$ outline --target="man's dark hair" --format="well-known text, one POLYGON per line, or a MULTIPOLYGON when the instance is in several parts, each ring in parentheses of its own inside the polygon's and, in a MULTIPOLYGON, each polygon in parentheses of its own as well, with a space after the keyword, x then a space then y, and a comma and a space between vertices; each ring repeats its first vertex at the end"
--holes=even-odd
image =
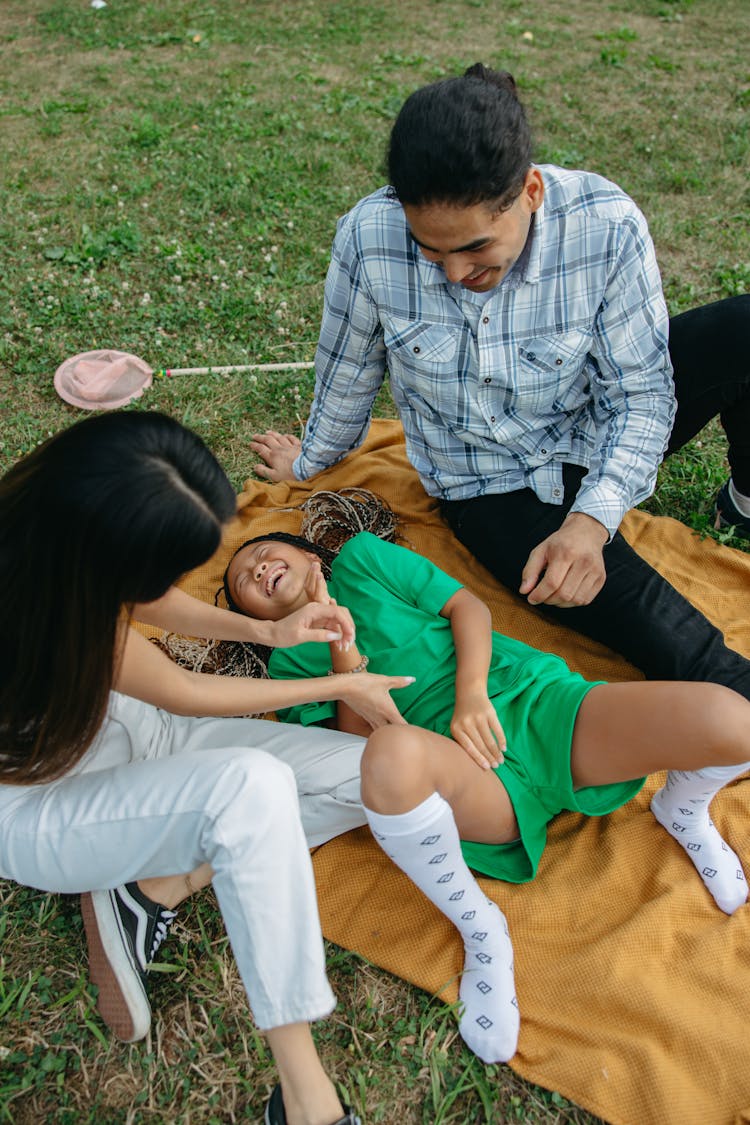
POLYGON ((492 70, 477 62, 460 77, 440 81, 415 91, 405 102, 392 129, 387 158, 389 181, 399 201, 407 205, 442 203, 466 206, 489 201, 500 211, 508 208, 521 192, 531 161, 532 144, 529 126, 512 77, 509 73, 492 70))

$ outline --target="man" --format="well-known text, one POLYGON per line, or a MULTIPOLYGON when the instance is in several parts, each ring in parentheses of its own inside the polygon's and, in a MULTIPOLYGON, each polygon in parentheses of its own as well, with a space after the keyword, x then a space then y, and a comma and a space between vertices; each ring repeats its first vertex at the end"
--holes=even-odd
POLYGON ((387 367, 412 463, 455 534, 498 579, 553 616, 625 655, 651 679, 714 680, 750 696, 750 662, 725 647, 721 634, 630 548, 617 530, 625 512, 652 493, 661 456, 680 448, 718 413, 727 433, 732 476, 717 497, 717 521, 750 538, 750 297, 735 298, 684 314, 669 324, 654 252, 644 217, 622 190, 596 175, 531 164, 531 135, 511 77, 476 65, 463 76, 424 87, 407 99, 390 134, 390 185, 362 201, 339 223, 327 282, 313 405, 303 441, 271 431, 255 437, 251 447, 264 459, 257 471, 271 480, 311 477, 360 443, 369 423, 371 406, 387 367))

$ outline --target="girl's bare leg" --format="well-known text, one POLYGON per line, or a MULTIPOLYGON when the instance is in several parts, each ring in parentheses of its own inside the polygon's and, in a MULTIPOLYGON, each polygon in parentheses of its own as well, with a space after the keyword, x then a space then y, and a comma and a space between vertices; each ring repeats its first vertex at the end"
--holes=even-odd
POLYGON ((570 767, 576 787, 620 781, 667 769, 667 784, 652 798, 651 809, 656 819, 684 849, 719 908, 730 915, 748 899, 748 887, 740 860, 715 829, 709 813, 710 802, 721 788, 750 769, 750 703, 731 690, 715 684, 693 683, 650 682, 602 685, 594 688, 584 700, 575 725, 570 767))
POLYGON ((437 791, 451 806, 461 838, 487 843, 502 843, 518 838, 518 828, 507 792, 493 770, 481 770, 453 740, 421 728, 389 726, 374 732, 368 742, 362 761, 362 801, 367 808, 385 814, 405 813, 437 791))
POLYGON ((576 788, 631 779, 662 770, 693 770, 708 766, 750 763, 750 702, 730 689, 717 684, 648 681, 600 685, 592 689, 584 699, 576 721, 571 752, 571 768, 576 788))
POLYGON ((459 1032, 472 1050, 485 1062, 508 1061, 516 1051, 519 1017, 513 974, 513 951, 505 919, 498 907, 487 899, 462 857, 457 822, 464 838, 489 842, 504 842, 517 836, 517 826, 507 793, 493 772, 481 769, 451 740, 416 727, 390 726, 372 733, 362 760, 362 798, 373 835, 385 852, 458 929, 466 950, 460 990, 459 1032))

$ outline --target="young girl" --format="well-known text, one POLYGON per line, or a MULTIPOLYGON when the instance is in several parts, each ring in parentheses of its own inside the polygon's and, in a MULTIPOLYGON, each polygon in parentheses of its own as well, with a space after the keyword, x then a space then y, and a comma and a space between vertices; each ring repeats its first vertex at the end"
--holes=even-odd
MULTIPOLYGON (((330 597, 351 610, 357 627, 357 645, 344 652, 315 643, 273 652, 268 669, 274 677, 388 669, 396 661, 417 678, 399 697, 399 708, 410 726, 372 733, 362 760, 362 797, 373 834, 383 849, 457 927, 466 946, 459 1028, 466 1042, 485 1061, 509 1060, 516 1050, 519 1021, 513 978, 513 952, 504 916, 482 893, 470 870, 518 883, 533 879, 546 841, 546 824, 563 808, 601 816, 635 796, 648 773, 668 769, 667 782, 651 803, 655 818, 683 846, 720 909, 730 914, 745 902, 749 891, 739 859, 719 835, 709 816, 709 802, 720 788, 750 768, 750 703, 733 691, 714 684, 669 682, 589 683, 557 658, 492 631, 489 610, 459 583, 417 554, 363 532, 346 542, 332 564, 328 588, 320 570, 325 553, 311 543, 280 534, 249 541, 236 553, 226 572, 225 589, 230 607, 269 620, 280 620, 309 602, 330 597)), ((298 704, 281 712, 285 720, 335 724, 341 730, 367 732, 366 724, 344 702, 298 704)))
MULTIPOLYGON (((182 574, 211 557, 235 508, 235 496, 219 465, 198 437, 163 415, 148 412, 103 415, 74 425, 19 462, 0 482, 0 586, 0 877, 55 893, 85 892, 83 907, 100 1009, 115 1033, 130 1041, 145 1036, 151 1018, 142 975, 174 916, 174 908, 191 890, 212 880, 255 1020, 266 1032, 282 1079, 268 1106, 266 1122, 314 1125, 356 1121, 343 1107, 318 1058, 307 1022, 330 1013, 335 1001, 326 979, 314 884, 289 761, 305 774, 317 760, 335 780, 356 775, 360 741, 331 732, 303 732, 237 716, 339 697, 374 726, 400 720, 388 691, 409 682, 404 677, 340 676, 285 683, 216 677, 185 671, 129 627, 130 618, 191 634, 285 644, 327 640, 345 651, 355 636, 347 611, 312 601, 278 625, 251 621, 198 602, 171 586, 182 574)), ((322 813, 311 811, 317 842, 362 821, 356 795, 349 801, 329 801, 322 813)))

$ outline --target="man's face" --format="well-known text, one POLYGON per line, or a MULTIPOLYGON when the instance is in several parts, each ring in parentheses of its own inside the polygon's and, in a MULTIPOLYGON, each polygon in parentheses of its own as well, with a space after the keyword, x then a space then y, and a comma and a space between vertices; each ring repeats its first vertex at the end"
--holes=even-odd
POLYGON ((533 168, 527 173, 522 192, 507 210, 497 213, 489 202, 465 206, 442 203, 403 206, 412 236, 426 258, 442 267, 448 280, 459 283, 471 291, 486 292, 497 286, 508 273, 523 251, 528 235, 532 216, 542 203, 544 189, 541 174, 533 168))

